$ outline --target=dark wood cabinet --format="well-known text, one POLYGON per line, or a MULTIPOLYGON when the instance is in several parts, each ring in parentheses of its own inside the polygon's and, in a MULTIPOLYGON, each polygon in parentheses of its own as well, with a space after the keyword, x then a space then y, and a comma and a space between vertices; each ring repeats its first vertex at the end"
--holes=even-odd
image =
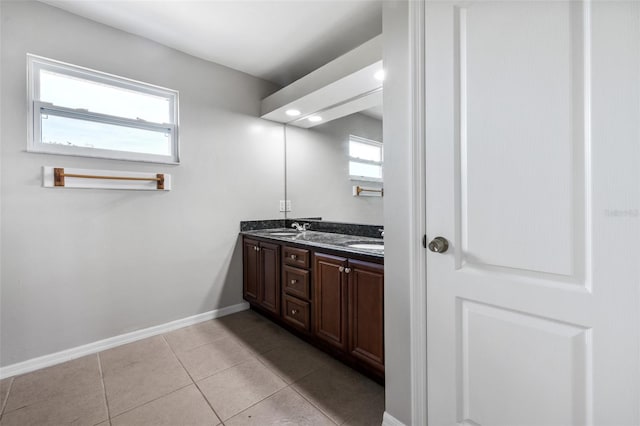
POLYGON ((259 295, 258 296, 259 278, 259 252, 258 250, 260 242, 245 238, 243 241, 243 294, 246 301, 257 303, 259 295))
POLYGON ((310 290, 310 273, 309 271, 285 265, 283 268, 283 274, 282 285, 284 292, 291 295, 305 300, 309 300, 311 295, 310 290))
POLYGON ((283 319, 293 326, 302 330, 308 331, 310 327, 310 303, 285 294, 283 297, 283 319))
POLYGON ((301 268, 310 268, 310 254, 309 250, 285 246, 283 249, 283 256, 285 264, 301 268))
POLYGON ((384 269, 383 265, 354 260, 349 260, 348 284, 349 294, 348 300, 349 324, 349 351, 351 355, 379 370, 384 370, 384 269))
POLYGON ((311 273, 309 269, 311 266, 310 262, 311 254, 309 250, 287 246, 283 246, 282 250, 283 254, 282 294, 283 300, 282 317, 285 322, 299 331, 309 335, 311 329, 311 313, 312 309, 311 298, 311 273))
POLYGON ((348 262, 346 258, 316 253, 314 257, 314 320, 314 334, 318 338, 341 350, 347 350, 347 299, 348 295, 347 278, 344 272, 348 262))
POLYGON ((243 281, 244 298, 248 301, 258 305, 267 311, 272 313, 278 315, 280 310, 280 245, 274 244, 248 239, 244 239, 243 248, 243 257, 244 267, 243 281))
POLYGON ((259 247, 260 269, 259 293, 258 303, 265 309, 277 315, 280 309, 280 245, 261 242, 259 247))
POLYGON ((267 315, 299 336, 337 358, 378 380, 384 379, 384 267, 381 259, 351 253, 341 257, 342 251, 323 250, 319 252, 305 246, 274 242, 265 238, 244 237, 243 243, 244 297, 255 309, 267 315))
POLYGON ((314 286, 314 307, 315 313, 314 332, 316 337, 341 350, 348 351, 351 356, 379 371, 384 371, 384 267, 380 264, 317 253, 314 256, 314 286))

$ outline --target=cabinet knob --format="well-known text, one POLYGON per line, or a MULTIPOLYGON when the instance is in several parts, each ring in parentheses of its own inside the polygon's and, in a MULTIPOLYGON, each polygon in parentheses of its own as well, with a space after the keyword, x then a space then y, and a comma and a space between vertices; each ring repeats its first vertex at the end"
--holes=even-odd
POLYGON ((291 282, 291 284, 295 284, 297 281, 298 280, 292 279, 291 282))
POLYGON ((351 268, 345 268, 345 273, 350 273, 351 272, 351 268))
POLYGON ((344 272, 345 270, 345 268, 341 266, 337 269, 339 269, 339 272, 344 272))
POLYGON ((296 315, 298 312, 298 310, 296 309, 292 309, 291 312, 292 315, 296 315))
POLYGON ((294 260, 298 257, 294 254, 291 254, 290 257, 293 261, 294 260))

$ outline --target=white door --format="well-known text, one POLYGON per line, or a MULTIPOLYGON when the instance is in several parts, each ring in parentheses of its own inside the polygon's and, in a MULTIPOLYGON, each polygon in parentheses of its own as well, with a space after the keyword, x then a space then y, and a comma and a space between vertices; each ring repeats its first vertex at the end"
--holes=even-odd
POLYGON ((429 425, 640 425, 640 1, 466 1, 462 2, 426 1, 426 113, 427 231, 429 241, 441 235, 450 243, 446 253, 427 252, 427 297, 428 411, 429 425))

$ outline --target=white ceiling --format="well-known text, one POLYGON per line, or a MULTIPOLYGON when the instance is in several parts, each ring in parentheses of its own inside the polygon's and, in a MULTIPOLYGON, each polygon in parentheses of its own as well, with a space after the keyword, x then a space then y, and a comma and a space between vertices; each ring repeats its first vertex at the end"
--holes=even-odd
POLYGON ((285 86, 382 32, 382 0, 206 0, 195 1, 164 0, 40 0, 46 3, 119 29, 148 38, 187 53, 285 86))

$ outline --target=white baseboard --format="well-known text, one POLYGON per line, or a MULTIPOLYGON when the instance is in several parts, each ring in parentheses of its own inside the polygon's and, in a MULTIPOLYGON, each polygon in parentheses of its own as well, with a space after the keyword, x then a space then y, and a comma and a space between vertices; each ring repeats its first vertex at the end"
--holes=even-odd
POLYGON ((132 342, 212 319, 228 315, 245 310, 249 309, 249 304, 245 302, 219 309, 218 309, 162 324, 112 337, 47 355, 42 356, 6 366, 0 368, 0 379, 2 379, 26 373, 81 357, 132 342))
POLYGON ((383 417, 382 426, 406 426, 405 424, 398 420, 387 412, 385 410, 383 417))

